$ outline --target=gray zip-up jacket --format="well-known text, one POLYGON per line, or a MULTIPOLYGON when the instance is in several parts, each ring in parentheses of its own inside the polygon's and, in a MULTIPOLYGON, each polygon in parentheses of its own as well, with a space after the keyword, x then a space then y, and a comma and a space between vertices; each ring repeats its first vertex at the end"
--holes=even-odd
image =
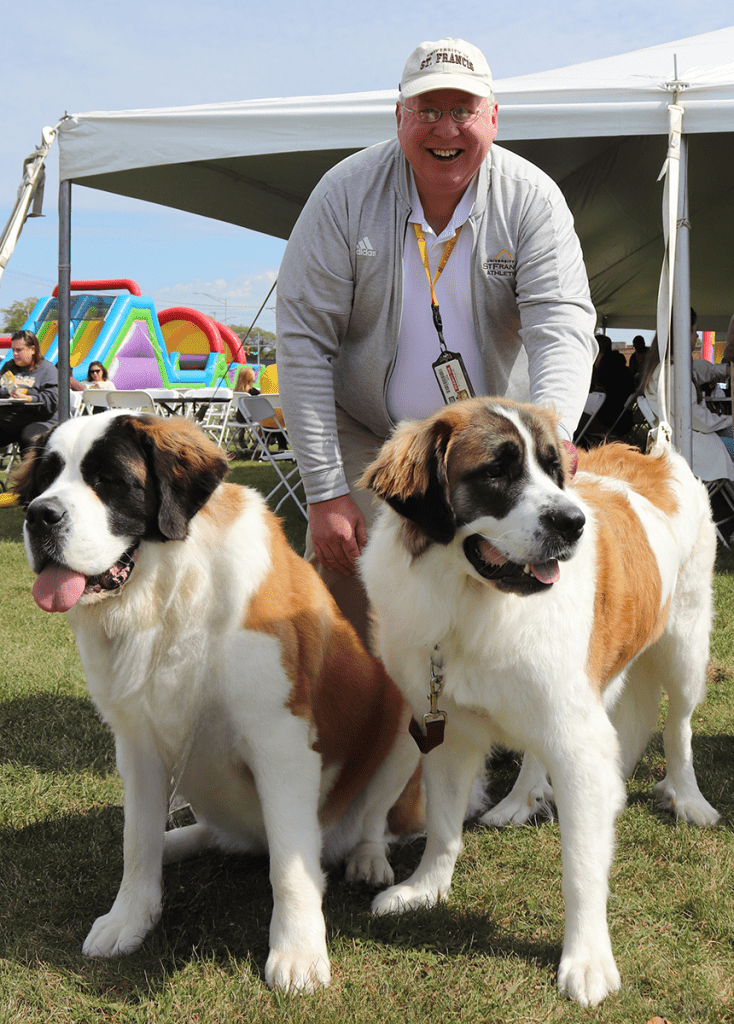
MULTIPOLYGON (((290 237, 279 272, 277 306, 277 345, 279 388, 290 439, 296 452, 308 500, 313 504, 348 492, 339 451, 334 402, 381 439, 394 429, 386 404, 388 382, 395 363, 403 303, 403 250, 410 209, 407 163, 397 140, 390 140, 353 155, 329 170, 312 192, 290 237)), ((595 318, 580 246, 567 205, 557 185, 534 165, 494 144, 479 171, 477 198, 466 226, 472 231, 472 301, 476 336, 484 362, 488 393, 520 400, 554 404, 561 414, 561 428, 570 439, 585 405, 596 348, 594 337, 595 318)), ((435 359, 436 338, 428 339, 426 358, 435 359)), ((447 341, 450 349, 450 327, 445 324, 447 341)))

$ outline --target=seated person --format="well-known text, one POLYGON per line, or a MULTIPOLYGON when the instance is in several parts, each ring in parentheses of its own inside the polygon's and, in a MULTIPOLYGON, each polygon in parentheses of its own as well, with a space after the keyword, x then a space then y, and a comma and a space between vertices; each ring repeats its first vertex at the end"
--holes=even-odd
POLYGON ((648 349, 646 345, 644 336, 638 335, 633 338, 633 348, 634 350, 629 359, 628 365, 633 375, 636 388, 639 383, 640 377, 648 349))
MULTIPOLYGON (((255 396, 262 394, 254 385, 256 378, 256 373, 250 365, 244 365, 240 371, 233 392, 245 393, 255 396)), ((279 452, 289 449, 287 440, 283 432, 279 431, 270 436, 271 442, 277 442, 279 452)), ((275 429, 282 424, 282 411, 276 408, 275 412, 278 421, 271 419, 265 420, 262 425, 270 429, 275 429)), ((245 431, 239 431, 238 436, 238 443, 243 449, 246 439, 245 431)), ((245 423, 244 418, 238 409, 236 416, 238 422, 245 423)))
POLYGON ((6 361, 0 368, 0 397, 8 397, 17 401, 13 404, 0 406, 0 447, 18 442, 22 453, 31 447, 36 437, 50 429, 58 422, 58 376, 56 367, 42 356, 38 339, 34 333, 26 330, 18 330, 11 335, 12 358, 6 361))
MULTIPOLYGON (((734 438, 732 434, 732 419, 729 413, 720 415, 707 406, 700 386, 693 373, 690 388, 692 430, 693 434, 693 469, 695 474, 705 481, 726 477, 734 481, 734 438)), ((661 411, 658 396, 659 381, 661 370, 658 348, 656 338, 651 345, 641 379, 641 387, 657 420, 661 420, 661 411)), ((695 314, 692 309, 692 322, 691 341, 692 349, 698 343, 695 328, 695 314)))
POLYGON ((115 384, 108 377, 107 370, 101 362, 94 361, 89 364, 88 373, 84 386, 86 390, 116 390, 115 384))
POLYGON ((622 353, 613 349, 612 341, 608 336, 601 334, 596 336, 599 351, 593 367, 591 390, 605 392, 606 398, 597 415, 597 419, 608 430, 614 428, 616 436, 622 436, 632 430, 633 420, 631 409, 623 410, 628 398, 635 390, 634 378, 622 353))

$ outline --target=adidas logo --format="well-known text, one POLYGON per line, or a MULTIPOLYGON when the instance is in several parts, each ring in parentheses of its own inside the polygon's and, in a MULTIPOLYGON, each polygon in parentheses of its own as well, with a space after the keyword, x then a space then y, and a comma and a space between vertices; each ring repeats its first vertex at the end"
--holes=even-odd
POLYGON ((368 237, 366 236, 358 242, 356 250, 356 255, 361 256, 369 256, 373 257, 377 255, 376 251, 373 247, 368 237))

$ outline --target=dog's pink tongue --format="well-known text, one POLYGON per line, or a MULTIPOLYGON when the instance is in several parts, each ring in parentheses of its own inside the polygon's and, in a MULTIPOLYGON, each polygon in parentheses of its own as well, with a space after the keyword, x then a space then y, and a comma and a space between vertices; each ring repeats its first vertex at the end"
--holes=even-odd
MULTIPOLYGON (((558 562, 553 559, 544 563, 529 565, 530 572, 538 581, 546 585, 550 585, 557 582, 560 578, 558 562)), ((485 540, 481 540, 480 547, 482 558, 490 564, 500 566, 507 562, 507 558, 485 540)))
POLYGON ((507 562, 507 558, 504 556, 486 540, 482 539, 479 546, 483 560, 492 565, 501 566, 507 562))
POLYGON ((47 612, 65 612, 75 605, 82 595, 86 585, 86 578, 83 574, 55 565, 49 565, 38 575, 33 586, 33 596, 39 608, 47 612))
POLYGON ((552 560, 547 562, 529 566, 532 575, 539 581, 544 584, 549 585, 558 582, 560 575, 558 561, 552 560))

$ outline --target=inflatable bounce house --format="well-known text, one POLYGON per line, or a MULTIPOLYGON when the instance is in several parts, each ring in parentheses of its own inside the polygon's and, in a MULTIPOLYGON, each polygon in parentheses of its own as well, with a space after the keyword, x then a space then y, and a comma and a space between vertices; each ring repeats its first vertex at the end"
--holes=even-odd
MULTIPOLYGON (((118 389, 155 388, 187 389, 220 385, 234 387, 241 366, 248 361, 240 339, 229 327, 206 316, 197 310, 183 307, 170 308, 156 314, 152 299, 142 296, 139 286, 129 278, 108 280, 71 282, 70 364, 73 376, 80 381, 87 379, 89 364, 93 361, 101 362, 118 389)), ((58 297, 56 288, 52 296, 39 299, 23 327, 37 334, 44 357, 56 364, 58 357, 58 297)), ((265 367, 254 366, 258 382, 265 367)), ((0 360, 5 358, 5 352, 0 347, 0 360)), ((2 340, 9 346, 9 337, 2 340)))

